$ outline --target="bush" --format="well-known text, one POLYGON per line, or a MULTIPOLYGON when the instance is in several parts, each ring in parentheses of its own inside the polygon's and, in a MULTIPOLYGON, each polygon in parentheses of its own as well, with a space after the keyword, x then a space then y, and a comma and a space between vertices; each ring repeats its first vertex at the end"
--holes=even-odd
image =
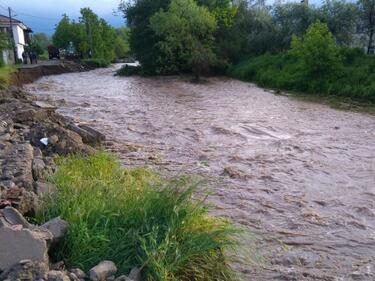
POLYGON ((198 280, 234 280, 234 275, 228 263, 225 251, 236 245, 235 235, 237 231, 227 221, 209 216, 202 200, 192 200, 196 187, 187 187, 187 180, 182 179, 170 181, 166 184, 162 184, 158 176, 144 169, 123 170, 115 158, 105 153, 100 153, 86 158, 79 156, 72 156, 58 160, 58 170, 50 180, 58 187, 58 194, 53 198, 46 199, 37 215, 37 220, 41 223, 59 215, 69 223, 69 230, 64 240, 57 250, 59 260, 64 259, 71 266, 78 266, 87 270, 104 259, 114 261, 119 269, 119 274, 127 274, 133 266, 141 267, 144 280, 198 280))
POLYGON ((127 64, 126 64, 120 68, 116 73, 117 76, 126 76, 139 75, 143 74, 142 67, 140 66, 135 66, 127 64))
POLYGON ((83 59, 82 61, 83 65, 88 66, 86 67, 99 68, 104 68, 109 66, 110 64, 111 63, 104 59, 94 58, 90 58, 92 59, 83 59))
POLYGON ((300 39, 295 36, 292 39, 290 52, 301 65, 300 71, 305 72, 304 76, 319 80, 326 80, 334 77, 340 69, 342 62, 339 52, 339 48, 335 45, 335 40, 332 34, 329 30, 326 24, 317 21, 309 26, 304 36, 300 39))
POLYGON ((375 57, 367 56, 360 49, 339 48, 334 45, 333 39, 326 28, 324 24, 317 22, 310 27, 303 39, 293 38, 292 48, 289 52, 272 55, 267 54, 262 56, 251 58, 231 68, 229 71, 232 76, 244 80, 257 82, 261 86, 273 88, 280 90, 287 90, 312 94, 323 95, 333 95, 338 97, 366 103, 375 103, 375 90, 374 86, 375 76, 375 57))

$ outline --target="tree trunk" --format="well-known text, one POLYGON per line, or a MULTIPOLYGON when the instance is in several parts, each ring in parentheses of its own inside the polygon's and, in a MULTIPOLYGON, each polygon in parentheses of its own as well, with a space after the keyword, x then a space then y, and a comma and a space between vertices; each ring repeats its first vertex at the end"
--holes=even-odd
POLYGON ((367 54, 370 54, 370 50, 373 46, 373 40, 375 25, 375 0, 371 0, 370 4, 370 8, 368 14, 368 20, 369 34, 369 38, 367 50, 367 54))
POLYGON ((373 39, 374 33, 374 29, 371 29, 370 31, 368 45, 367 54, 370 54, 370 50, 373 46, 373 39))

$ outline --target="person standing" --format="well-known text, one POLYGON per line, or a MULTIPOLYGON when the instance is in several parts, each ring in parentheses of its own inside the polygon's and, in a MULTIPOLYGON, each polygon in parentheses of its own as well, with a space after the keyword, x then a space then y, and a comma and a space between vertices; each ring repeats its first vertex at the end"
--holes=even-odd
POLYGON ((30 64, 33 64, 33 60, 32 51, 29 51, 28 53, 30 61, 30 64))
POLYGON ((23 64, 27 64, 27 55, 26 51, 23 51, 22 56, 23 60, 23 64))
POLYGON ((38 63, 37 60, 37 55, 35 51, 32 51, 32 58, 34 63, 37 64, 38 63))

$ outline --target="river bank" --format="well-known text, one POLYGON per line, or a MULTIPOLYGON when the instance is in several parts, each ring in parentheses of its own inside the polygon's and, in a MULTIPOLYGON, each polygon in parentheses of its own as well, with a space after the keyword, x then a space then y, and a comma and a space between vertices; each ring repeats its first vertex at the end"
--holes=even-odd
POLYGON ((77 62, 60 60, 51 60, 49 61, 42 61, 37 64, 27 65, 23 65, 19 66, 16 70, 11 76, 10 81, 10 85, 21 87, 25 84, 31 83, 37 80, 42 77, 52 75, 56 75, 66 73, 79 72, 86 71, 94 69, 93 67, 89 67, 77 62))
MULTIPOLYGON (((147 166, 172 176, 184 174, 198 175, 204 178, 211 192, 210 200, 217 206, 214 213, 221 216, 228 217, 259 235, 255 242, 261 261, 243 264, 238 270, 243 272, 248 280, 277 280, 281 278, 288 280, 335 280, 335 278, 371 280, 372 276, 366 270, 373 267, 373 239, 370 233, 375 225, 373 213, 375 208, 371 199, 375 192, 373 184, 375 151, 371 140, 375 137, 374 118, 369 115, 335 110, 323 105, 295 100, 284 96, 274 95, 252 84, 226 78, 210 78, 205 84, 194 84, 180 77, 158 77, 154 78, 134 77, 123 78, 112 76, 117 66, 78 74, 46 77, 27 87, 40 98, 59 107, 60 113, 86 123, 108 136, 109 148, 121 157, 124 167, 147 166)), ((251 248, 255 245, 250 241, 246 248, 251 248)))
POLYGON ((61 239, 62 232, 66 232, 65 223, 60 220, 56 219, 40 228, 29 224, 22 215, 33 217, 42 197, 48 196, 56 191, 55 187, 44 180, 44 175, 55 171, 54 158, 58 155, 67 155, 71 153, 91 154, 95 151, 94 147, 99 144, 103 138, 101 134, 87 127, 80 127, 72 121, 55 112, 55 107, 39 101, 33 96, 18 88, 12 88, 0 91, 0 192, 0 280, 17 280, 21 278, 25 280, 38 280, 44 276, 51 275, 49 279, 67 276, 55 270, 60 270, 49 265, 47 251, 55 239, 61 239))
POLYGON ((197 202, 192 199, 195 188, 187 186, 184 179, 179 185, 176 180, 156 180, 158 176, 144 169, 124 170, 112 156, 98 153, 95 148, 104 143, 105 136, 86 124, 64 116, 56 112, 56 107, 19 88, 10 88, 0 91, 0 172, 0 280, 16 280, 79 281, 83 280, 102 281, 140 281, 142 276, 156 280, 166 280, 165 274, 174 278, 188 280, 197 273, 204 280, 235 280, 224 250, 238 243, 232 238, 237 231, 229 222, 209 215, 202 201, 197 202), (112 247, 102 244, 103 239, 112 242, 112 247), (79 192, 85 195, 85 203, 80 199, 79 192), (158 237, 158 244, 154 243, 154 237, 158 237), (186 248, 186 244, 195 246, 186 248), (111 260, 102 261, 103 257, 111 260))

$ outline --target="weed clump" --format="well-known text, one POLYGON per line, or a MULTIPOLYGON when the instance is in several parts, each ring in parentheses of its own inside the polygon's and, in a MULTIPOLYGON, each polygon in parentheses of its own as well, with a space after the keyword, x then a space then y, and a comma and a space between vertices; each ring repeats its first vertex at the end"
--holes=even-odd
POLYGON ((57 250, 57 258, 66 260, 70 266, 79 266, 86 270, 103 260, 113 260, 121 273, 127 274, 133 266, 141 267, 144 280, 234 280, 235 276, 228 262, 227 251, 236 246, 235 235, 237 231, 228 221, 210 216, 203 200, 192 199, 197 186, 187 186, 187 180, 171 180, 165 185, 156 174, 144 169, 122 169, 114 157, 106 153, 99 153, 88 157, 74 156, 58 159, 58 170, 50 179, 58 188, 57 194, 45 200, 37 215, 37 220, 41 223, 59 215, 69 223, 68 234, 57 250))

